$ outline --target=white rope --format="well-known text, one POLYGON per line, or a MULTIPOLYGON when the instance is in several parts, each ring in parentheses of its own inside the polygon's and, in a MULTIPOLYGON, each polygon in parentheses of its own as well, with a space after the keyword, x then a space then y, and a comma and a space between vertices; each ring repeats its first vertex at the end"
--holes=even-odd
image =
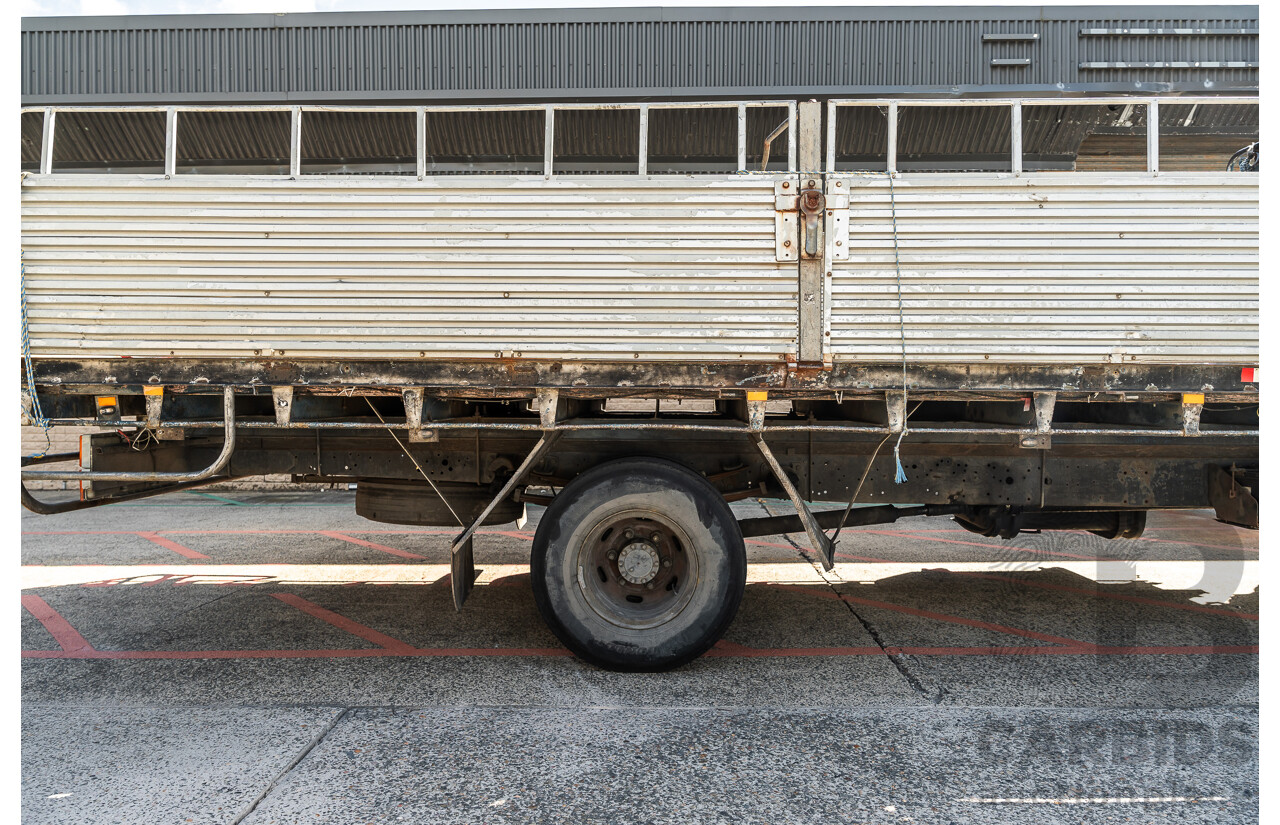
POLYGON ((905 413, 907 402, 908 383, 907 378, 907 360, 905 330, 905 318, 900 259, 899 241, 896 220, 896 198, 893 181, 894 176, 892 172, 887 172, 890 196, 893 245, 894 252, 900 336, 902 375, 903 411, 902 429, 895 444, 894 451, 896 469, 894 482, 900 485, 908 480, 900 458, 900 445, 908 430, 907 417, 905 413))

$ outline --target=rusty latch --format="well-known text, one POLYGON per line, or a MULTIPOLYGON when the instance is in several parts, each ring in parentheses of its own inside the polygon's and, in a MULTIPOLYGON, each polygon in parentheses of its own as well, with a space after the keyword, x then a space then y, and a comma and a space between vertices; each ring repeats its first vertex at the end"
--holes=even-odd
POLYGON ((798 201, 799 210, 802 218, 801 229, 801 257, 807 259, 823 258, 823 234, 825 198, 817 180, 806 180, 807 186, 801 190, 798 201))

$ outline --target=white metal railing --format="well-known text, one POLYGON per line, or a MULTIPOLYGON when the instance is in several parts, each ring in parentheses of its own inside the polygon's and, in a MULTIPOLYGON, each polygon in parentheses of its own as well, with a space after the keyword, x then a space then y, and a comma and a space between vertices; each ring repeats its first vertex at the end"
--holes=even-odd
POLYGON ((787 112, 787 172, 796 172, 796 102, 792 100, 619 103, 573 103, 504 105, 376 106, 322 105, 264 105, 98 106, 24 107, 21 112, 42 112, 44 117, 39 173, 52 174, 54 139, 58 112, 161 112, 166 114, 164 172, 167 178, 177 175, 177 147, 182 114, 188 112, 290 112, 290 177, 301 174, 301 145, 305 113, 312 112, 414 113, 416 118, 416 174, 420 179, 429 175, 426 118, 431 113, 530 111, 542 111, 545 119, 544 173, 548 178, 554 175, 555 112, 571 110, 629 110, 639 112, 639 150, 637 160, 639 175, 648 174, 648 134, 649 112, 658 109, 686 110, 695 109, 737 109, 737 137, 736 170, 741 173, 747 172, 747 114, 748 108, 785 108, 787 112))
MULTIPOLYGON (((886 109, 887 124, 886 147, 886 173, 897 174, 898 115, 901 107, 1009 107, 1011 126, 1011 170, 1015 176, 1023 173, 1022 108, 1029 106, 1081 106, 1114 105, 1146 107, 1147 172, 1159 173, 1159 106, 1162 99, 1151 97, 1073 97, 1068 98, 972 99, 833 99, 827 103, 825 172, 836 172, 836 132, 838 114, 841 107, 877 107, 886 109)), ((1169 105, 1258 105, 1258 97, 1189 96, 1163 98, 1169 105)))
MULTIPOLYGON (((787 172, 820 170, 797 170, 796 104, 794 100, 618 103, 404 106, 290 105, 182 106, 107 106, 25 107, 22 112, 43 112, 44 119, 39 172, 51 174, 57 112, 163 112, 166 116, 164 169, 167 176, 177 175, 177 140, 183 112, 287 112, 291 114, 289 176, 301 174, 301 139, 305 123, 303 115, 309 112, 349 112, 414 113, 416 117, 416 176, 422 178, 432 174, 428 164, 426 116, 431 113, 527 111, 543 112, 545 121, 543 172, 548 178, 554 175, 555 112, 573 110, 631 110, 639 112, 638 175, 648 175, 648 114, 655 109, 737 109, 737 171, 744 174, 747 170, 747 108, 785 108, 787 112, 787 172)), ((1023 107, 1056 105, 1075 106, 1117 105, 1146 108, 1147 172, 1160 172, 1159 97, 1072 97, 1068 98, 1020 98, 924 99, 918 98, 834 99, 827 101, 825 172, 836 172, 836 122, 841 108, 874 107, 886 109, 887 129, 885 152, 886 171, 896 175, 899 113, 905 107, 1008 107, 1010 111, 1011 137, 1010 168, 1014 176, 1023 174, 1023 107)), ((1162 99, 1168 104, 1202 106, 1247 104, 1258 105, 1257 97, 1181 96, 1162 99)))

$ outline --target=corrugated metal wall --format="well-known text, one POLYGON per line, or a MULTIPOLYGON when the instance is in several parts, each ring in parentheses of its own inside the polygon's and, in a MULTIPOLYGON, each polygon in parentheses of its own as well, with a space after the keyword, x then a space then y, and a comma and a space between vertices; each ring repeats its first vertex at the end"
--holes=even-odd
POLYGON ((254 101, 466 101, 516 99, 642 99, 654 97, 782 97, 796 95, 907 94, 926 89, 948 94, 973 88, 1061 90, 1083 88, 1130 93, 1176 89, 1202 92, 1258 88, 1258 6, 967 7, 543 10, 437 13, 417 12, 24 19, 22 35, 22 97, 24 103, 254 101))
POLYGON ((775 361, 794 351, 798 318, 796 264, 775 261, 774 176, 654 179, 606 176, 586 180, 496 177, 279 179, 187 176, 172 181, 128 176, 55 175, 27 177, 22 190, 22 226, 32 347, 34 357, 187 356, 389 357, 660 358, 775 361))
MULTIPOLYGON (((1258 356, 1258 178, 1251 174, 1177 173, 1158 176, 1049 173, 1018 178, 971 175, 903 174, 894 184, 905 315, 906 352, 911 362, 975 361, 1039 363, 1156 362, 1255 363, 1258 356)), ((839 175, 828 181, 828 192, 849 192, 849 260, 834 263, 829 311, 834 360, 892 361, 901 354, 889 185, 884 177, 839 175)))

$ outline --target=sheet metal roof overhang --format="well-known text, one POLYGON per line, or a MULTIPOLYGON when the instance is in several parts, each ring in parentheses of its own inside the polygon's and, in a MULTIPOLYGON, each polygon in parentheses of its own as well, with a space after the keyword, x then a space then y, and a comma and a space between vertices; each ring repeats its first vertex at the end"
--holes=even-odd
POLYGON ((25 18, 22 23, 22 105, 237 103, 469 103, 882 96, 944 96, 1256 92, 1258 85, 1258 6, 1180 6, 870 7, 667 8, 25 18))

